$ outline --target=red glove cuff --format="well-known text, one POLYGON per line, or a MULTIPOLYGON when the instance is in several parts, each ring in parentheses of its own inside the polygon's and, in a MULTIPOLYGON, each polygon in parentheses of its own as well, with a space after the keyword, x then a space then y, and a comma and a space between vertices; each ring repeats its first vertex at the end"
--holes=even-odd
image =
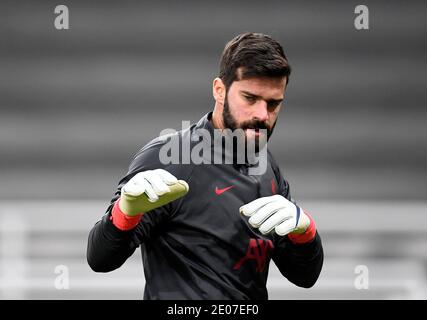
POLYGON ((309 214, 307 214, 304 210, 304 212, 308 217, 310 221, 309 227, 307 229, 304 233, 300 234, 292 233, 288 234, 288 238, 295 244, 302 244, 310 242, 314 239, 316 232, 316 226, 314 221, 309 214))
POLYGON ((115 203, 112 210, 112 214, 110 219, 111 219, 113 224, 119 229, 123 231, 127 231, 132 229, 136 227, 140 221, 142 217, 142 214, 141 214, 134 216, 128 216, 124 213, 120 209, 119 205, 120 197, 115 203))

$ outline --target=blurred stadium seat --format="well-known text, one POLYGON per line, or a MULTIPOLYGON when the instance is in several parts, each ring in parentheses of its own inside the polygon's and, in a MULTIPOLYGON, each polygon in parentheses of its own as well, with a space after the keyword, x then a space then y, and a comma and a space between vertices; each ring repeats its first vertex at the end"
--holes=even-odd
POLYGON ((0 2, 0 71, 0 242, 0 299, 100 299, 141 298, 144 282, 139 251, 120 269, 109 274, 96 274, 89 269, 85 256, 87 235, 91 227, 102 215, 120 177, 125 171, 134 152, 166 128, 181 128, 181 120, 195 121, 212 108, 211 81, 218 73, 218 61, 224 45, 232 36, 245 31, 257 31, 270 34, 282 42, 293 68, 285 105, 270 146, 291 184, 293 196, 315 217, 324 241, 325 255, 324 269, 316 286, 309 290, 299 289, 288 283, 272 265, 268 284, 271 299, 365 299, 427 298, 427 189, 425 185, 427 175, 426 74, 427 35, 426 1, 381 1, 369 2, 371 30, 354 31, 354 7, 341 1, 273 1, 265 2, 229 1, 202 3, 194 0, 174 3, 154 2, 149 5, 138 1, 104 1, 97 7, 86 1, 70 1, 70 30, 58 31, 53 28, 55 1, 5 1, 0 2), (357 290, 354 285, 356 265, 365 265, 369 268, 370 290, 357 290), (57 290, 54 286, 58 264, 69 267, 70 290, 57 290))

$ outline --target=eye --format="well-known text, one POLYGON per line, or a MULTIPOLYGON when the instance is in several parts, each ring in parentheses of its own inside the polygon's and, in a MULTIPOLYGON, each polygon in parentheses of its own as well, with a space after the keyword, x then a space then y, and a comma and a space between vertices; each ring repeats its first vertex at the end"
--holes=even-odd
POLYGON ((277 108, 281 103, 283 101, 269 101, 267 105, 268 109, 272 109, 273 110, 277 108))
POLYGON ((256 102, 256 98, 253 96, 244 95, 244 97, 249 103, 253 103, 256 102))

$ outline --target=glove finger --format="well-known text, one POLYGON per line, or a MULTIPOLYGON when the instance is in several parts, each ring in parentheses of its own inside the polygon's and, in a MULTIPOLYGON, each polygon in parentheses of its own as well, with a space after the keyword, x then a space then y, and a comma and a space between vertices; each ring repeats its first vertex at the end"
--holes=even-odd
MULTIPOLYGON (((259 198, 249 203, 244 205, 239 208, 239 212, 246 216, 251 216, 260 209, 260 208, 273 201, 276 201, 280 198, 277 198, 277 195, 272 196, 259 198)), ((278 197, 281 197, 280 194, 278 197)))
POLYGON ((148 171, 144 172, 140 172, 135 175, 128 181, 127 185, 144 185, 145 177, 145 176, 148 171))
POLYGON ((129 181, 129 182, 125 184, 122 188, 122 193, 135 197, 139 196, 145 192, 145 188, 144 185, 136 184, 135 181, 129 181))
POLYGON ((267 234, 271 232, 275 227, 286 221, 292 220, 292 215, 289 214, 289 211, 286 207, 285 209, 281 209, 279 210, 265 221, 259 228, 259 231, 263 234, 267 234))
POLYGON ((292 218, 281 223, 275 227, 275 231, 278 235, 283 236, 287 235, 295 229, 296 220, 295 217, 292 217, 292 218))
POLYGON ((158 174, 167 185, 171 185, 175 184, 178 180, 176 177, 167 171, 163 169, 157 169, 153 171, 157 174, 158 174))
POLYGON ((275 201, 268 203, 253 214, 250 218, 248 222, 254 227, 257 228, 268 218, 280 209, 284 208, 285 204, 281 201, 275 201))
POLYGON ((144 180, 140 183, 144 186, 145 190, 145 194, 146 194, 149 201, 152 202, 156 202, 159 198, 152 186, 147 180, 144 180))
POLYGON ((187 182, 183 180, 177 180, 177 184, 181 185, 184 189, 186 194, 189 190, 189 186, 187 182))
POLYGON ((161 176, 159 175, 154 171, 151 171, 146 173, 146 179, 152 187, 155 193, 159 196, 160 196, 169 192, 170 192, 170 188, 166 185, 161 176))

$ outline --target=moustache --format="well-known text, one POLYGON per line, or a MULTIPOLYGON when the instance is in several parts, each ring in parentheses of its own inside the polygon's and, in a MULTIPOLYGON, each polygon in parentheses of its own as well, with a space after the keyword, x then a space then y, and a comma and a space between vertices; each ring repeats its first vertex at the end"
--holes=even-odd
POLYGON ((259 121, 249 121, 242 123, 240 127, 244 130, 249 129, 251 129, 256 130, 263 129, 267 130, 268 135, 269 134, 271 129, 269 128, 265 122, 259 121))

